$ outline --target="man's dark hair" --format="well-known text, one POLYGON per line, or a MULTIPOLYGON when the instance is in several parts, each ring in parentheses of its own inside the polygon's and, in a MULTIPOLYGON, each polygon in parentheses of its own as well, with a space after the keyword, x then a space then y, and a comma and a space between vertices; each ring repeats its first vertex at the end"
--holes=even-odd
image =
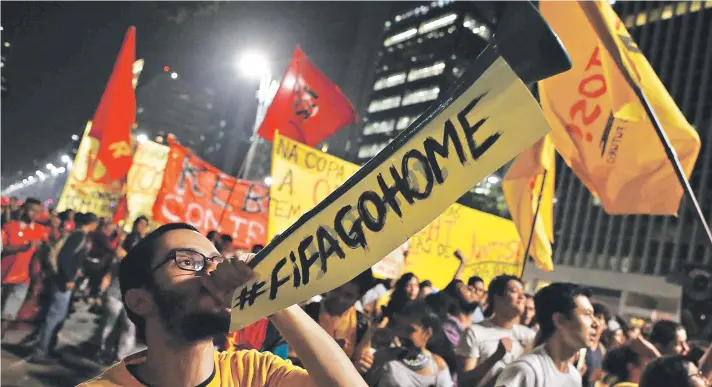
POLYGON ((226 244, 232 244, 233 242, 233 237, 228 234, 222 234, 220 237, 221 241, 226 244))
POLYGON ((149 221, 147 217, 143 215, 140 215, 134 220, 132 228, 132 232, 135 232, 139 225, 141 221, 144 221, 148 223, 149 221))
POLYGON ((252 247, 251 252, 251 253, 255 254, 259 253, 263 248, 264 250, 264 246, 260 244, 256 244, 252 247))
POLYGON ((672 342, 676 340, 676 335, 678 330, 683 326, 676 322, 669 320, 658 320, 653 326, 649 337, 649 341, 653 344, 657 344, 664 347, 669 345, 672 342))
POLYGON ((606 324, 611 318, 611 315, 609 309, 603 304, 599 302, 592 302, 594 316, 598 317, 603 316, 603 318, 606 324))
POLYGON ((470 286, 474 286, 475 283, 480 282, 484 283, 484 280, 479 276, 473 276, 469 278, 467 283, 469 287, 470 286))
POLYGON ((602 363, 602 369, 608 374, 607 379, 615 378, 616 379, 611 381, 610 385, 621 382, 631 382, 628 366, 630 364, 640 368, 641 364, 641 358, 639 354, 627 345, 616 347, 607 352, 602 363))
POLYGON ((639 385, 641 387, 668 387, 672 386, 679 387, 691 387, 690 377, 688 372, 690 361, 683 356, 679 355, 673 356, 665 356, 654 360, 646 366, 642 374, 639 385))
MULTIPOLYGON (((171 231, 178 230, 188 230, 199 232, 196 228, 191 225, 184 223, 170 223, 161 226, 149 234, 134 246, 121 261, 119 271, 119 283, 123 299, 129 290, 143 288, 153 284, 153 271, 151 266, 155 252, 157 241, 165 234, 171 231)), ((124 303, 125 309, 128 317, 136 326, 137 334, 137 338, 145 343, 146 341, 145 322, 144 318, 130 310, 124 303)))
POLYGON ((40 205, 41 207, 42 203, 37 199, 32 197, 28 197, 23 204, 23 208, 25 208, 25 209, 32 205, 40 205))
POLYGON ((215 237, 219 235, 218 231, 214 230, 212 230, 208 232, 206 236, 211 242, 215 239, 215 237))
POLYGON ((420 283, 419 287, 422 291, 422 289, 428 287, 432 287, 432 282, 429 280, 425 280, 420 283))
POLYGON ((88 212, 90 213, 77 213, 75 216, 75 223, 77 228, 79 228, 83 226, 91 223, 98 222, 98 218, 95 213, 88 212))
POLYGON ((494 312, 495 305, 495 301, 494 296, 496 295, 503 296, 507 291, 509 282, 513 280, 517 281, 521 283, 521 278, 511 275, 505 274, 496 277, 489 283, 488 290, 488 301, 489 303, 487 309, 484 313, 485 317, 490 317, 494 312))
POLYGON ((578 285, 570 283, 553 283, 537 291, 534 298, 536 315, 540 328, 536 344, 537 345, 541 344, 549 339, 555 332, 555 327, 553 317, 555 313, 559 313, 568 318, 572 318, 572 313, 576 306, 575 299, 579 296, 592 297, 589 290, 578 285))

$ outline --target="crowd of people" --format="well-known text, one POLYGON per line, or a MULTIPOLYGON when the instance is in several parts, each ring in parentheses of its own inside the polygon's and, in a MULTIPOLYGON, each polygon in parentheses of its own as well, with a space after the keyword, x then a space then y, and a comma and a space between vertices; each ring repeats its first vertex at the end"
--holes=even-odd
POLYGON ((76 350, 112 366, 86 386, 120 385, 125 386, 296 386, 309 385, 330 386, 363 385, 383 387, 399 386, 554 387, 560 386, 611 387, 701 387, 712 382, 712 348, 690 344, 684 327, 670 320, 658 320, 646 326, 634 326, 620 316, 615 316, 584 287, 569 283, 552 283, 529 295, 520 277, 500 274, 486 285, 482 277, 461 278, 465 259, 459 251, 454 254, 461 263, 451 282, 441 291, 409 272, 396 279, 375 279, 369 269, 333 290, 258 321, 241 330, 229 333, 231 291, 252 278, 248 262, 263 246, 235 247, 231 237, 214 231, 203 237, 194 227, 183 223, 166 224, 149 233, 149 219, 139 216, 128 234, 110 220, 91 214, 46 210, 39 201, 29 198, 20 206, 15 201, 2 210, 2 336, 19 321, 34 321, 34 330, 21 341, 34 349, 27 362, 50 362, 55 355, 58 333, 77 302, 85 303, 100 317, 89 341, 77 344, 76 350))

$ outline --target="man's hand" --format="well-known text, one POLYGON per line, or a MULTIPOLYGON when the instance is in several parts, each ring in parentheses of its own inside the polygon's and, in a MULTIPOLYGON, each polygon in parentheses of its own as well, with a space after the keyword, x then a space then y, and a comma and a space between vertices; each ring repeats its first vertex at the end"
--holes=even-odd
POLYGON ((68 282, 67 284, 66 282, 65 289, 70 291, 74 289, 75 283, 73 282, 68 282))
POLYGON ((373 365, 374 357, 370 352, 371 351, 366 350, 361 352, 359 359, 355 362, 355 366, 359 373, 363 375, 369 371, 373 365))
POLYGON ((219 301, 227 308, 231 308, 234 291, 239 287, 257 278, 257 274, 247 264, 254 256, 254 254, 241 254, 234 259, 227 259, 216 266, 218 267, 208 275, 204 275, 201 279, 203 286, 219 301))
POLYGON ((455 250, 453 254, 458 260, 462 262, 464 259, 460 250, 458 249, 459 250, 455 250))

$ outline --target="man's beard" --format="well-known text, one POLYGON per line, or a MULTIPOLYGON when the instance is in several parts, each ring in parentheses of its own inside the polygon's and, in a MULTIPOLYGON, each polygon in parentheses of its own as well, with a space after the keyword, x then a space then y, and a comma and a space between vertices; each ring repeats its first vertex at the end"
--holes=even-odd
POLYGON ((463 314, 472 314, 480 305, 480 303, 476 301, 474 302, 467 302, 464 298, 460 298, 459 303, 460 301, 460 308, 463 314))
POLYGON ((211 311, 204 311, 186 312, 185 301, 185 297, 175 291, 160 289, 151 289, 154 297, 162 323, 168 333, 172 336, 187 342, 192 342, 205 340, 228 332, 230 321, 230 314, 211 311))

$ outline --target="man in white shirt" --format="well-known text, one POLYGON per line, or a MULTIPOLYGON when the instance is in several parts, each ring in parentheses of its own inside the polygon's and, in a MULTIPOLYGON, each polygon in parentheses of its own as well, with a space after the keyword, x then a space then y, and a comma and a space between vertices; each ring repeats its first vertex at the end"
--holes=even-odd
POLYGON ((488 292, 490 300, 490 307, 493 311, 491 318, 472 325, 465 330, 455 350, 458 357, 460 367, 459 384, 465 386, 484 386, 496 377, 501 370, 531 348, 535 337, 534 331, 524 326, 519 324, 520 316, 524 311, 526 298, 521 281, 517 277, 509 275, 502 275, 495 278, 490 282, 488 292))
POLYGON ((536 315, 540 325, 536 348, 530 353, 522 356, 503 370, 496 380, 495 387, 577 387, 582 385, 581 375, 570 361, 579 350, 591 346, 597 335, 599 321, 594 315, 593 307, 589 299, 591 293, 578 285, 567 283, 553 283, 539 291, 535 296, 536 315))

